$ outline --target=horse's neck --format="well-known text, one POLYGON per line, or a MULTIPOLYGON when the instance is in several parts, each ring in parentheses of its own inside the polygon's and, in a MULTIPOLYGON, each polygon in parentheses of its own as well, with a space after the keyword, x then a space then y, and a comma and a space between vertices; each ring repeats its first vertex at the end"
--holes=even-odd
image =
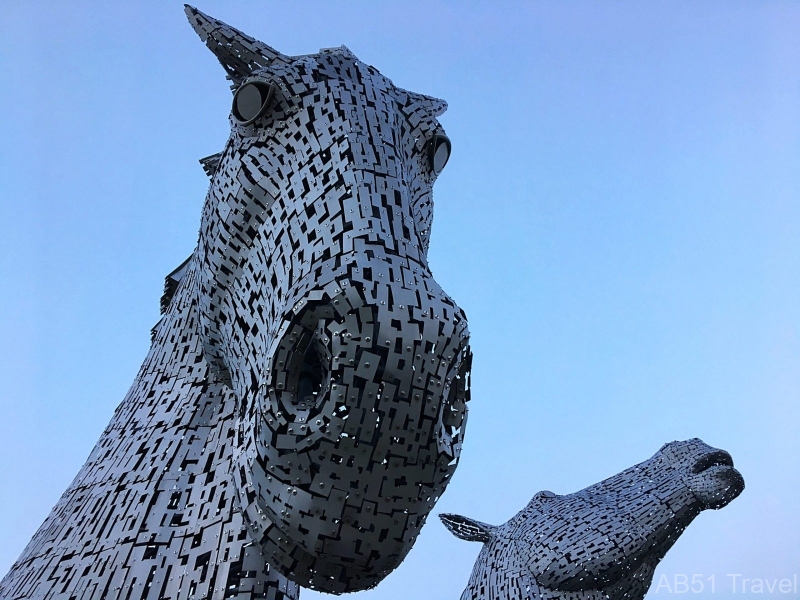
MULTIPOLYGON (((196 308, 192 299, 191 271, 178 289, 163 318, 154 329, 153 341, 149 352, 124 400, 120 404, 89 459, 88 466, 105 441, 113 448, 113 452, 128 456, 132 445, 142 446, 134 452, 163 456, 171 453, 165 445, 185 445, 187 436, 192 435, 196 438, 199 434, 191 429, 199 424, 192 417, 203 404, 201 400, 212 386, 219 393, 211 395, 218 404, 224 391, 210 381, 207 364, 203 358, 197 325, 196 308)), ((172 465, 164 464, 162 468, 172 470, 172 465)), ((144 469, 157 466, 155 462, 144 469)))
POLYGON ((209 434, 212 417, 220 418, 219 409, 225 405, 229 395, 223 387, 209 380, 208 368, 202 356, 194 307, 190 295, 190 286, 181 286, 167 313, 157 326, 151 348, 130 389, 117 409, 83 467, 66 493, 89 486, 124 487, 132 492, 153 493, 157 491, 146 482, 168 480, 178 482, 191 477, 197 469, 191 468, 200 458, 194 454, 203 451, 209 434))
POLYGON ((245 548, 249 541, 234 503, 228 470, 233 450, 235 401, 230 389, 212 378, 202 354, 195 307, 191 295, 193 272, 189 270, 155 332, 153 344, 131 388, 80 471, 0 585, 0 598, 98 598, 221 597, 232 579, 242 590, 251 578, 253 586, 269 587, 264 561, 245 548))

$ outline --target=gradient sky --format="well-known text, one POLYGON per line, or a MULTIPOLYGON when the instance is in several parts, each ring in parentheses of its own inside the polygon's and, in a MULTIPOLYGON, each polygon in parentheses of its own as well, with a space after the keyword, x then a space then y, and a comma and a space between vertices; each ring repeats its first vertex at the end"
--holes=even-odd
MULTIPOLYGON (((438 182, 430 261, 438 281, 468 313, 474 354, 473 396, 461 466, 436 509, 499 524, 514 515, 540 489, 572 493, 649 457, 666 441, 696 437, 730 451, 748 486, 742 496, 725 509, 700 515, 662 562, 654 582, 685 574, 716 578, 715 598, 735 598, 727 573, 768 579, 791 577, 800 570, 800 251, 800 2, 575 2, 229 2, 205 0, 197 7, 292 55, 343 44, 402 87, 447 99, 451 108, 440 119, 454 144, 451 160, 438 182)), ((221 150, 227 137, 230 94, 221 67, 187 24, 180 2, 26 2, 8 2, 0 12, 0 404, 0 575, 6 572, 78 470, 132 381, 148 349, 165 276, 192 252, 208 182, 197 160, 221 150)), ((458 598, 480 547, 455 539, 432 517, 406 561, 375 590, 358 594, 363 599, 458 598)), ((648 598, 672 597, 654 584, 648 598)))

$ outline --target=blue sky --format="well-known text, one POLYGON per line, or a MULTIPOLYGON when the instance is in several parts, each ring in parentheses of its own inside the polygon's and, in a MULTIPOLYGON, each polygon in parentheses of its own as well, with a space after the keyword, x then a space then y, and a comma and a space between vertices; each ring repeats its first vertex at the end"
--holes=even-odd
MULTIPOLYGON (((436 511, 462 513, 493 524, 507 520, 540 489, 571 493, 649 457, 666 441, 696 437, 731 452, 748 485, 743 495, 724 510, 700 515, 656 571, 656 582, 684 574, 716 577, 715 598, 733 597, 729 573, 752 578, 788 578, 799 571, 800 407, 800 4, 793 2, 257 2, 206 1, 197 7, 292 55, 344 44, 402 87, 444 98, 451 107, 440 119, 453 143, 453 155, 435 190, 436 213, 429 259, 437 279, 468 313, 474 354, 473 397, 461 465, 436 511)), ((181 2, 26 2, 4 7, 0 19, 0 371, 2 377, 0 435, 0 571, 5 573, 79 468, 130 384, 148 348, 165 275, 193 251, 207 180, 197 160, 223 148, 231 97, 222 70, 185 21, 181 2)), ((432 518, 403 566, 363 599, 456 598, 465 585, 479 547, 452 537, 432 518)), ((649 598, 671 595, 654 586, 649 598)))

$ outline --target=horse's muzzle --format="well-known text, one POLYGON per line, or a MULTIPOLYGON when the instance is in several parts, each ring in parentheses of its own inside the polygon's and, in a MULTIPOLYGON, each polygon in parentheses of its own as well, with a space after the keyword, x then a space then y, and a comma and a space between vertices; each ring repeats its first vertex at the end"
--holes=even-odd
POLYGON ((282 556, 304 557, 315 566, 304 584, 332 592, 343 591, 342 582, 348 581, 347 591, 371 587, 397 566, 410 549, 426 517, 448 483, 458 461, 466 420, 471 358, 464 314, 427 274, 417 273, 402 280, 370 281, 369 269, 359 269, 362 279, 339 279, 297 301, 283 322, 272 346, 266 374, 257 395, 257 421, 251 423, 257 458, 248 465, 251 486, 261 491, 256 502, 280 531, 282 556))

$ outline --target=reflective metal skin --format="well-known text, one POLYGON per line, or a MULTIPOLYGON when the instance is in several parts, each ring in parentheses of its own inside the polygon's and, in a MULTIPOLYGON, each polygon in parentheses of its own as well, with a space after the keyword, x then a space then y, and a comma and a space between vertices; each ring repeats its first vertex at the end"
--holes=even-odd
POLYGON ((744 481, 727 452, 710 447, 698 439, 668 443, 648 460, 576 493, 561 496, 545 491, 537 493, 524 509, 503 525, 493 526, 457 515, 441 514, 440 518, 453 534, 462 539, 484 543, 461 600, 602 600, 641 600, 649 589, 656 566, 694 518, 703 510, 723 508, 744 490, 744 481))
POLYGON ((231 135, 222 153, 200 161, 211 178, 195 253, 167 278, 161 320, 153 330, 153 346, 130 390, 85 465, 0 586, 1 598, 297 598, 298 584, 336 593, 373 587, 402 562, 457 466, 466 422, 470 363, 466 317, 434 281, 426 260, 432 216, 432 185, 449 158, 450 144, 436 118, 447 109, 444 101, 403 90, 342 47, 291 58, 187 5, 190 23, 225 69, 232 84, 231 135))

